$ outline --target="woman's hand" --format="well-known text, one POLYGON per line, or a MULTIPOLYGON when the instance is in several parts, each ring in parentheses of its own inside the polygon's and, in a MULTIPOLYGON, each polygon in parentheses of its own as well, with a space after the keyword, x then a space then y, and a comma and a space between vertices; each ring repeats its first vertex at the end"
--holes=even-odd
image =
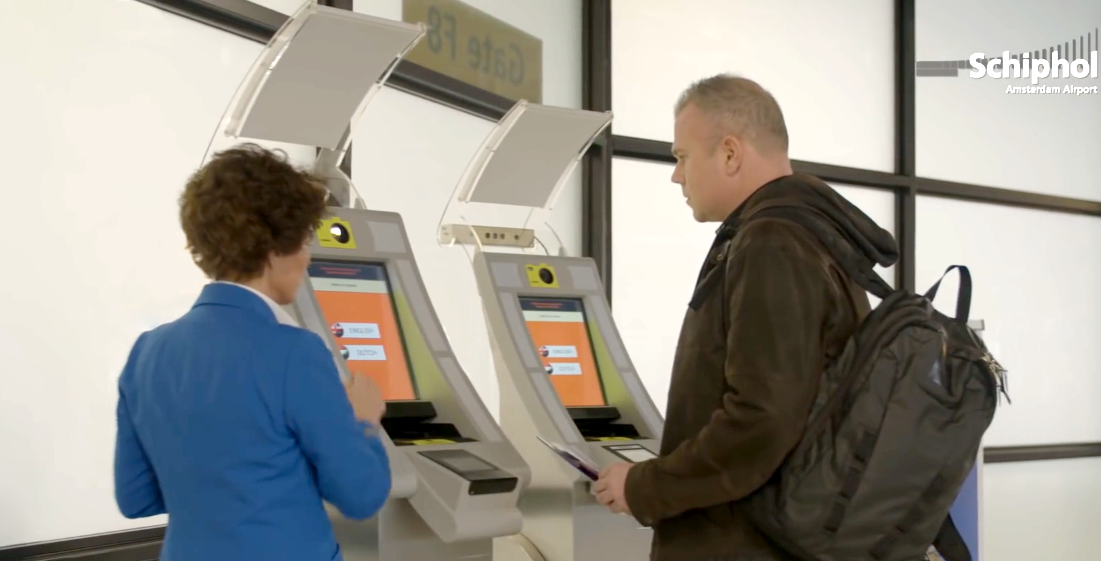
POLYGON ((369 377, 363 374, 353 372, 345 386, 347 394, 357 420, 369 422, 378 427, 381 418, 385 411, 385 402, 382 398, 381 391, 375 382, 369 377))

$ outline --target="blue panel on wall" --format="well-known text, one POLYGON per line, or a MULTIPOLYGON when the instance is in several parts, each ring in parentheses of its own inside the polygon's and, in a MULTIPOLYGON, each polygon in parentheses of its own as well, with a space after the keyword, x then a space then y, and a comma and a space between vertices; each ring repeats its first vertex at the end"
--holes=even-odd
POLYGON ((979 561, 979 532, 978 517, 980 502, 978 486, 978 472, 980 468, 977 464, 965 481, 953 506, 950 511, 953 520, 960 534, 972 555, 973 561, 979 561))

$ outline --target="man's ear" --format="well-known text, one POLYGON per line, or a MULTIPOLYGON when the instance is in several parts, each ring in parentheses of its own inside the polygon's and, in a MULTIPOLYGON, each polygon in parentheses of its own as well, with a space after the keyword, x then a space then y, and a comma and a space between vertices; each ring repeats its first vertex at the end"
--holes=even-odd
POLYGON ((744 143, 740 138, 730 135, 725 135, 720 141, 718 148, 721 156, 724 174, 728 176, 732 176, 737 174, 744 160, 746 147, 744 143))

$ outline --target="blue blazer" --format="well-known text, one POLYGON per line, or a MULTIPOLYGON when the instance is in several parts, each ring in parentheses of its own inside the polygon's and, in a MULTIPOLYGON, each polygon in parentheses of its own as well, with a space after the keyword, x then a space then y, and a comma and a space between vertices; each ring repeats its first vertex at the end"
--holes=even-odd
POLYGON ((269 305, 259 296, 237 285, 214 283, 206 286, 194 307, 180 319, 143 334, 134 345, 119 382, 118 423, 114 473, 116 502, 127 519, 169 513, 169 522, 161 556, 161 561, 326 561, 343 559, 322 500, 328 501, 350 519, 368 519, 382 507, 390 492, 391 478, 387 455, 379 438, 365 434, 368 427, 356 420, 329 351, 316 333, 279 323, 269 305))

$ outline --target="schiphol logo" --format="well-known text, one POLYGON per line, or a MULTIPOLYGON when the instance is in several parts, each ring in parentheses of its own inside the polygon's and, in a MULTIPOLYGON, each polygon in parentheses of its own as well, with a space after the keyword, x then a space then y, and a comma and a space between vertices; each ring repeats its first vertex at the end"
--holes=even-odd
POLYGON ((1004 50, 998 58, 990 58, 983 52, 972 53, 967 60, 949 61, 918 61, 916 67, 916 77, 959 77, 965 74, 972 79, 1029 79, 1031 86, 1006 85, 1006 94, 1068 94, 1072 95, 1099 94, 1098 85, 1072 84, 1057 86, 1042 84, 1041 79, 1095 79, 1099 77, 1098 45, 1098 29, 1094 28, 1093 32, 1059 45, 1030 52, 1013 53, 1004 50))
POLYGON ((1004 52, 1002 58, 987 60, 984 53, 974 53, 969 60, 972 69, 969 73, 970 78, 1030 78, 1033 86, 1007 86, 1005 93, 1078 94, 1098 93, 1098 86, 1079 86, 1067 84, 1062 87, 1046 85, 1039 85, 1039 80, 1047 78, 1072 78, 1081 79, 1098 77, 1098 54, 1096 50, 1091 52, 1088 59, 1066 60, 1057 50, 1050 53, 1050 59, 1032 58, 1026 52, 1020 59, 1011 57, 1008 51, 1004 52))

